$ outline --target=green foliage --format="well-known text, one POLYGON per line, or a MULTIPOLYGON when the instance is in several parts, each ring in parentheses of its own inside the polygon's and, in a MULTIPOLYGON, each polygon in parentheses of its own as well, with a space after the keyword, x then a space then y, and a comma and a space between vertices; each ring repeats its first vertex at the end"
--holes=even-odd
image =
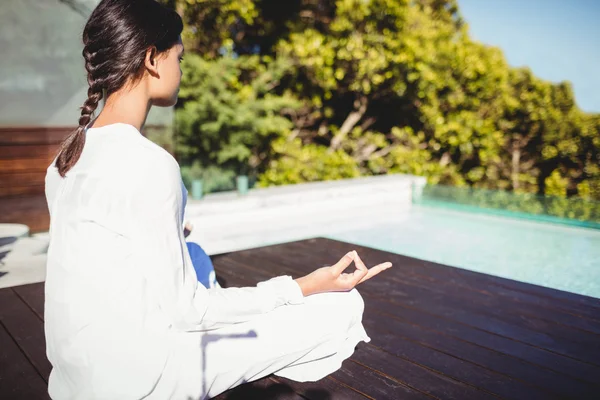
POLYGON ((237 2, 188 0, 171 2, 186 18, 186 45, 201 56, 186 56, 178 119, 178 151, 183 158, 236 171, 247 168, 257 174, 260 186, 399 172, 426 176, 429 182, 490 189, 504 189, 522 193, 549 194, 600 199, 600 116, 583 113, 576 105, 569 83, 552 84, 536 77, 527 69, 509 67, 501 51, 472 40, 454 0, 329 0, 317 2, 306 0, 246 0, 237 2))
POLYGON ((195 162, 191 165, 181 167, 181 173, 183 181, 186 186, 190 186, 191 182, 195 180, 204 180, 205 176, 205 168, 201 167, 199 162, 195 162))
POLYGON ((566 197, 567 192, 568 180, 562 176, 558 170, 554 170, 545 180, 545 194, 551 196, 566 197))
POLYGON ((184 76, 179 95, 181 103, 176 116, 177 136, 177 151, 184 165, 197 160, 203 165, 218 165, 222 168, 241 174, 264 169, 264 161, 270 150, 270 144, 276 138, 286 136, 292 128, 292 122, 281 114, 293 112, 301 103, 289 94, 278 94, 273 91, 288 66, 280 62, 264 63, 259 56, 223 57, 215 61, 207 61, 194 54, 185 57, 183 68, 184 76))
POLYGON ((216 166, 202 167, 198 161, 197 161, 189 165, 181 167, 181 173, 184 184, 188 190, 191 190, 193 180, 203 180, 203 192, 208 193, 235 189, 235 173, 232 171, 227 171, 216 166))
POLYGON ((172 7, 181 15, 184 22, 184 30, 182 34, 182 39, 189 53, 194 52, 213 59, 218 56, 218 52, 221 47, 232 44, 230 36, 235 30, 238 25, 251 23, 258 16, 254 0, 162 0, 163 3, 172 7))
POLYGON ((273 149, 275 156, 266 172, 262 175, 256 185, 262 187, 274 185, 292 184, 311 181, 333 180, 358 177, 360 173, 355 160, 345 152, 340 150, 329 153, 326 147, 312 144, 303 145, 299 139, 290 140, 279 139, 273 143, 273 149))

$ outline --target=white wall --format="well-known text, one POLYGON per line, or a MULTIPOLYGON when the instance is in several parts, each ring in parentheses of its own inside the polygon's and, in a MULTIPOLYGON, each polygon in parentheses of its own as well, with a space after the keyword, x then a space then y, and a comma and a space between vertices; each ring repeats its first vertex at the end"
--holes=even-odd
MULTIPOLYGON (((87 96, 87 86, 86 75, 82 54, 82 34, 88 15, 100 0, 1 0, 0 9, 0 108, 0 126, 76 126, 80 113, 80 108, 87 96)), ((149 114, 147 125, 172 125, 173 109, 155 109, 149 114)))

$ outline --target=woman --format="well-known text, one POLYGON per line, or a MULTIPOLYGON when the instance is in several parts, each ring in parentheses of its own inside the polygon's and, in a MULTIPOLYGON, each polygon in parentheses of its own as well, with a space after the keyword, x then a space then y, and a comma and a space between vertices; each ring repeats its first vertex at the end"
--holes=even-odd
POLYGON ((49 395, 55 399, 204 399, 243 383, 273 374, 300 381, 317 380, 338 369, 360 341, 369 341, 361 322, 364 302, 354 287, 392 265, 386 262, 367 270, 355 251, 347 254, 333 266, 320 268, 305 277, 280 276, 247 288, 207 288, 199 284, 185 242, 182 219, 186 198, 178 164, 168 153, 139 134, 151 106, 174 106, 182 74, 179 65, 184 50, 180 37, 183 23, 177 14, 152 0, 102 0, 90 17, 83 32, 84 54, 89 86, 88 97, 82 108, 78 128, 66 139, 55 161, 47 168, 46 195, 51 216, 46 287, 45 324, 48 357, 53 367, 49 380, 49 395), (106 104, 95 121, 90 118, 103 97, 106 104), (342 273, 354 261, 357 269, 351 274, 342 273))

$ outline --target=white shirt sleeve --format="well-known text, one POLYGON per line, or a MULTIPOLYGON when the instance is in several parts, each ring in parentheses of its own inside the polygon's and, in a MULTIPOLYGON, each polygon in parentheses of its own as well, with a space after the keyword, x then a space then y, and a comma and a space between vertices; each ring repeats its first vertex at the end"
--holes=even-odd
POLYGON ((284 304, 302 304, 304 299, 299 285, 289 276, 281 276, 259 283, 256 287, 234 288, 216 288, 208 289, 198 282, 187 248, 183 232, 183 189, 179 166, 171 156, 166 153, 155 153, 156 159, 151 162, 142 162, 138 164, 140 168, 135 175, 136 182, 129 183, 132 190, 129 203, 131 214, 131 233, 135 257, 146 282, 148 293, 157 303, 159 308, 170 324, 182 330, 210 330, 225 325, 247 321, 284 304))

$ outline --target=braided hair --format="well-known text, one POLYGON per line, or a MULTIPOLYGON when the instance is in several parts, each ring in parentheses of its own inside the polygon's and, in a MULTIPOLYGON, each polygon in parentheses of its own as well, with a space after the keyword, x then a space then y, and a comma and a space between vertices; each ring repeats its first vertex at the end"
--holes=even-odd
POLYGON ((85 131, 100 101, 120 89, 126 84, 136 84, 143 76, 146 50, 154 46, 159 54, 167 51, 178 41, 183 28, 181 17, 174 11, 153 0, 102 0, 90 15, 83 32, 83 41, 84 47, 82 53, 84 59, 88 85, 87 99, 83 103, 77 129, 67 136, 61 146, 56 161, 58 172, 63 177, 79 160, 85 144, 85 131))

